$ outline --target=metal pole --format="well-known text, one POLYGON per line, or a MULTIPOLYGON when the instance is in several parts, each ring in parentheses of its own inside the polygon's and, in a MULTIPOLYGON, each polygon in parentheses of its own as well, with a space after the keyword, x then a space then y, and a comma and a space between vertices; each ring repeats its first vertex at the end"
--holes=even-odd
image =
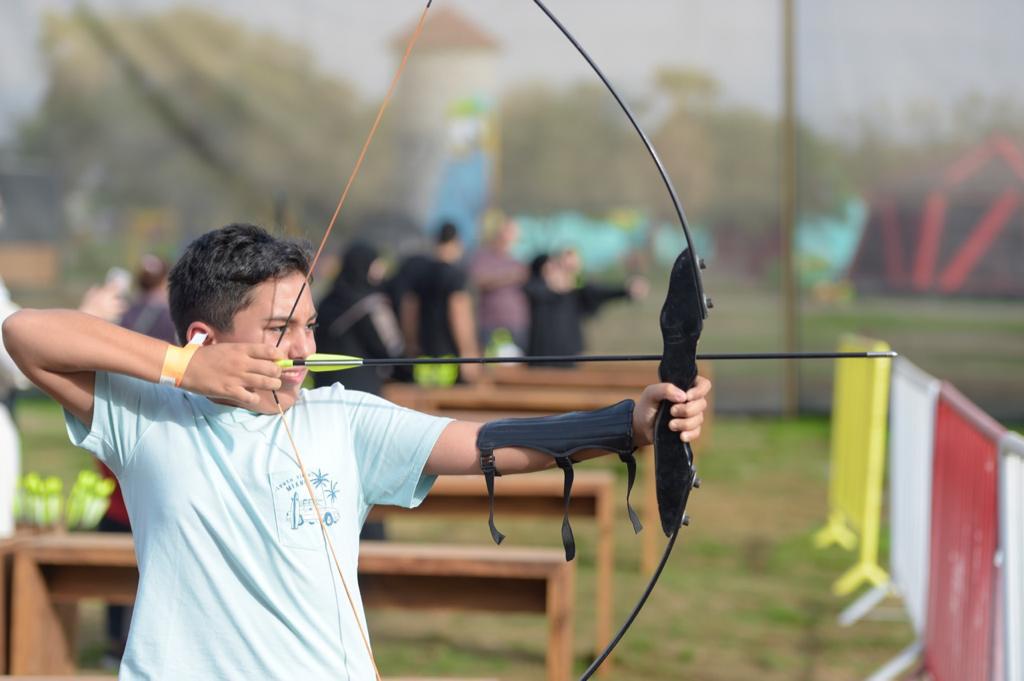
MULTIPOLYGON (((783 96, 781 142, 780 191, 780 221, 783 335, 784 352, 795 353, 799 345, 798 314, 798 294, 794 261, 794 233, 797 216, 797 133, 795 65, 795 0, 783 0, 783 96)), ((788 360, 784 362, 784 413, 788 416, 795 416, 799 409, 799 370, 796 361, 788 360)))

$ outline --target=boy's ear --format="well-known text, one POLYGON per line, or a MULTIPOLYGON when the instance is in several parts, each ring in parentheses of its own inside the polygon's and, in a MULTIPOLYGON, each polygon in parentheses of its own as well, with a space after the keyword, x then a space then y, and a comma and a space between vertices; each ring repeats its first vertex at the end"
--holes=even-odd
POLYGON ((199 333, 204 333, 207 335, 207 339, 204 344, 210 344, 216 342, 216 332, 212 326, 202 321, 195 321, 190 324, 186 332, 186 337, 183 342, 187 343, 190 342, 195 335, 199 333))

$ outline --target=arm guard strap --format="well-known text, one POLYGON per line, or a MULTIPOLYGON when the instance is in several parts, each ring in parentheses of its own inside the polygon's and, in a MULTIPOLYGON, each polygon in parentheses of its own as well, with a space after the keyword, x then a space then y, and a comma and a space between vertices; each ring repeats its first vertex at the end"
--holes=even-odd
POLYGON ((554 416, 500 419, 484 424, 479 431, 476 446, 479 451, 481 469, 485 478, 489 500, 489 527, 494 541, 500 545, 505 536, 496 527, 494 521, 494 477, 500 475, 495 465, 494 450, 505 447, 529 448, 549 454, 564 472, 564 510, 562 526, 562 538, 567 561, 575 557, 575 543, 569 519, 569 511, 573 473, 572 455, 583 450, 598 449, 618 454, 628 469, 627 508, 635 533, 643 529, 639 518, 630 504, 629 499, 636 475, 633 438, 633 400, 624 400, 614 405, 589 412, 572 412, 554 416))

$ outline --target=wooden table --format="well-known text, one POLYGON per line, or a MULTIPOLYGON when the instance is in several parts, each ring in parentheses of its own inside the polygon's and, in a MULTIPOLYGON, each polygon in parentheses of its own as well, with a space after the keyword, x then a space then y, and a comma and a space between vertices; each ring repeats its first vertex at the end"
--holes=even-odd
POLYGON ((8 607, 9 589, 10 589, 8 564, 10 559, 14 543, 12 539, 0 540, 0 674, 7 672, 8 639, 7 632, 9 612, 8 607))
POLYGON ((7 672, 9 663, 8 636, 9 629, 12 580, 12 568, 14 552, 27 538, 36 534, 19 531, 15 536, 0 540, 0 675, 7 672))
MULTIPOLYGON (((489 367, 489 377, 494 385, 503 387, 527 387, 564 390, 571 389, 597 389, 603 391, 613 390, 620 392, 623 396, 636 398, 647 385, 659 382, 656 362, 635 362, 631 363, 583 363, 571 369, 517 365, 496 365, 489 367)), ((707 450, 710 440, 711 426, 714 413, 713 404, 714 392, 710 395, 701 437, 695 445, 695 449, 707 450)), ((713 363, 709 361, 698 361, 698 373, 710 380, 713 376, 713 363)))
MULTIPOLYGON (((493 365, 489 367, 489 377, 497 385, 545 387, 549 388, 555 386, 575 388, 623 389, 639 393, 645 386, 658 382, 657 363, 651 362, 635 362, 630 364, 607 363, 582 363, 574 368, 536 367, 520 365, 493 365)), ((701 363, 701 374, 705 368, 705 363, 701 363)))
POLYGON ((393 383, 383 387, 382 396, 397 404, 421 411, 433 413, 457 409, 487 412, 560 413, 568 411, 583 411, 603 408, 624 399, 638 397, 634 390, 619 388, 605 388, 551 387, 540 389, 535 386, 506 386, 495 384, 457 385, 445 388, 424 388, 415 384, 393 383))
MULTIPOLYGON (((513 387, 563 391, 571 388, 586 392, 596 389, 602 392, 612 390, 626 397, 636 398, 646 386, 659 382, 656 362, 637 362, 625 363, 611 362, 607 363, 581 363, 572 368, 514 365, 494 365, 490 367, 490 378, 499 388, 513 387)), ((645 527, 652 529, 642 535, 641 567, 648 574, 653 571, 660 557, 664 536, 660 531, 660 518, 657 508, 656 483, 653 464, 640 466, 642 472, 640 494, 643 501, 641 511, 645 527)), ((714 412, 713 393, 709 397, 701 436, 694 446, 695 455, 709 451, 714 412)), ((698 374, 711 379, 713 375, 713 363, 709 361, 698 361, 698 374)), ((638 462, 648 461, 652 452, 648 449, 638 454, 638 462)), ((575 405, 562 408, 566 410, 583 408, 575 405)))
MULTIPOLYGON (((359 575, 364 604, 368 607, 434 608, 545 613, 549 622, 546 667, 548 681, 567 681, 572 669, 574 563, 566 563, 560 549, 510 549, 366 542, 360 548, 359 575)), ((59 611, 59 605, 73 605, 83 598, 97 598, 110 603, 128 604, 134 601, 138 578, 132 537, 119 534, 75 533, 38 536, 19 544, 14 553, 10 670, 14 674, 68 674, 74 671, 73 631, 59 611)))
MULTIPOLYGON (((610 471, 582 471, 575 474, 570 507, 571 520, 581 517, 593 517, 597 527, 596 557, 595 656, 601 652, 612 635, 614 612, 614 549, 615 477, 610 471)), ((563 511, 563 477, 560 472, 541 472, 536 474, 498 477, 495 481, 495 508, 496 522, 500 528, 502 518, 540 516, 561 518, 563 511)), ((377 506, 371 511, 370 519, 379 520, 389 517, 407 517, 428 514, 451 516, 473 516, 485 524, 488 511, 488 501, 483 480, 480 476, 441 476, 422 504, 413 510, 392 506, 377 506)), ((558 536, 558 527, 552 525, 553 536, 558 536)))

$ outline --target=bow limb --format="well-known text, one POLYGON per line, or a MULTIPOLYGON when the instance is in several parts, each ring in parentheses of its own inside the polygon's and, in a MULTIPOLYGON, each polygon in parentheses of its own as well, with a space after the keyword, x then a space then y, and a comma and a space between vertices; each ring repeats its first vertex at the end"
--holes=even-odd
MULTIPOLYGON (((295 313, 303 294, 310 285, 314 271, 361 167, 373 138, 377 131, 407 63, 413 48, 422 31, 432 0, 428 0, 423 9, 416 27, 408 43, 371 127, 312 260, 302 285, 291 307, 276 344, 280 345, 295 313)), ((329 553, 341 583, 354 620, 358 628, 363 645, 368 655, 377 681, 381 681, 381 676, 362 620, 338 558, 330 533, 326 525, 300 452, 276 392, 272 392, 282 424, 314 509, 329 553)))
MULTIPOLYGON (((704 264, 696 256, 684 211, 670 178, 654 148, 630 109, 598 66, 582 46, 541 0, 533 0, 537 6, 572 44, 608 89, 635 130, 654 163, 670 197, 686 241, 686 247, 677 258, 671 272, 668 293, 661 313, 660 322, 664 346, 659 372, 660 379, 686 389, 692 386, 697 376, 696 349, 711 302, 704 294, 700 272, 704 264)), ((668 539, 663 555, 645 590, 620 629, 602 652, 580 677, 581 681, 590 678, 622 638, 646 602, 670 556, 682 525, 686 524, 685 508, 691 489, 699 484, 694 466, 693 452, 689 444, 680 441, 679 434, 669 429, 671 403, 662 402, 657 412, 655 428, 655 457, 657 494, 662 528, 668 539)))

